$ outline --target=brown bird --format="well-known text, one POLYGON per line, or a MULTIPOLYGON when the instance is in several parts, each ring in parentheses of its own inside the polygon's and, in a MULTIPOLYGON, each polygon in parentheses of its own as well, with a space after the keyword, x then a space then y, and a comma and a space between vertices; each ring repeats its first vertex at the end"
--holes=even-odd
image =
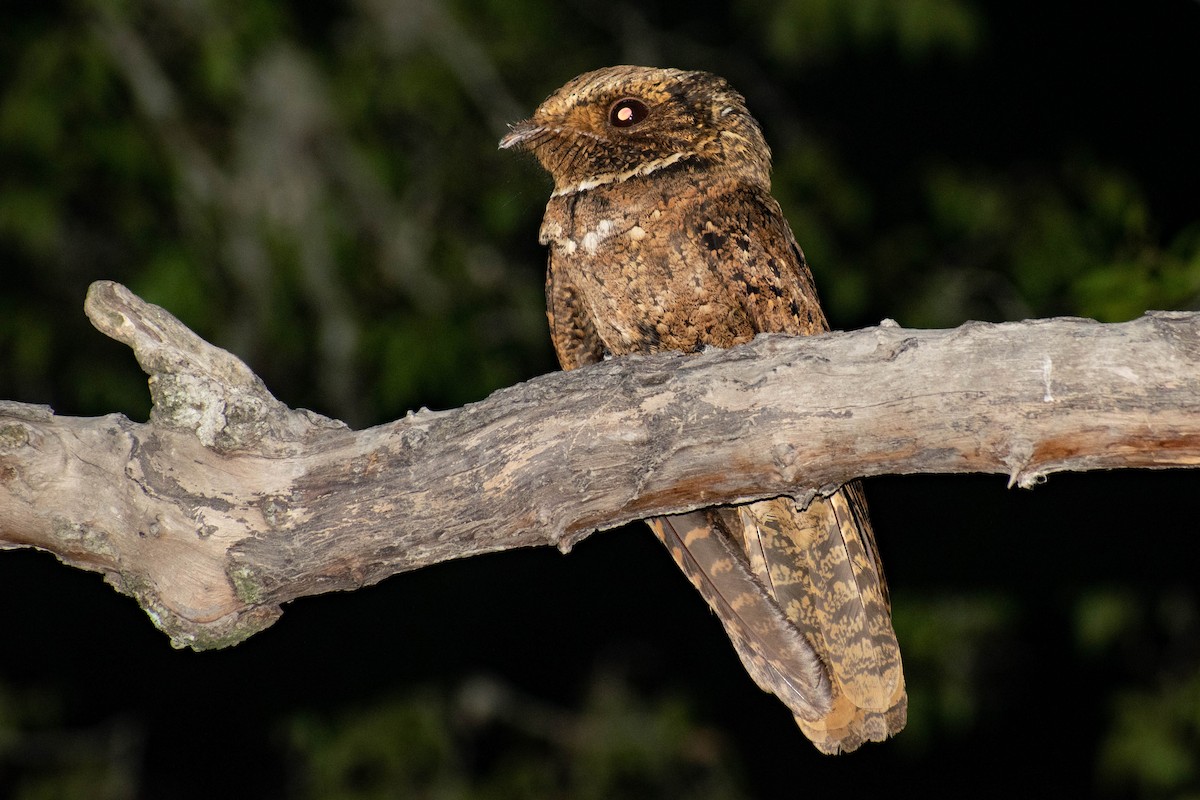
MULTIPOLYGON (((553 343, 563 368, 569 370, 613 356, 671 350, 690 352, 745 343, 762 331, 809 335, 828 329, 805 258, 770 190, 770 151, 743 98, 721 78, 708 73, 618 65, 580 75, 551 95, 528 120, 514 124, 499 146, 530 150, 555 180, 541 228, 540 241, 549 246, 547 305, 553 343)), ((803 508, 787 497, 652 519, 649 524, 722 622, 743 663, 760 687, 775 694, 790 708, 803 732, 826 754, 854 750, 864 741, 880 741, 904 727, 907 703, 900 656, 881 567, 860 486, 851 483, 803 508)))

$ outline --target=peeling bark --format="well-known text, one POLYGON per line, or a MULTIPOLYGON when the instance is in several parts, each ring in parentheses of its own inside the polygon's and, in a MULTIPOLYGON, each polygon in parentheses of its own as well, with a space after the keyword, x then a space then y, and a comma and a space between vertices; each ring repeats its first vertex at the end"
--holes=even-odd
POLYGON ((446 560, 515 547, 551 544, 565 550, 592 532, 649 516, 785 494, 804 500, 859 476, 911 473, 991 472, 1009 475, 1010 485, 1031 486, 1051 471, 1196 466, 1200 457, 1200 314, 1157 312, 1121 325, 1066 318, 999 324, 969 323, 953 330, 905 330, 893 324, 808 338, 762 336, 746 346, 694 356, 626 357, 568 373, 541 376, 457 410, 411 413, 403 419, 363 431, 278 401, 240 360, 200 339, 171 315, 113 283, 98 282, 90 290, 85 309, 98 330, 131 346, 150 380, 154 411, 144 425, 115 414, 97 418, 59 417, 46 407, 0 401, 0 546, 48 549, 69 565, 102 572, 113 586, 135 598, 175 645, 202 649, 232 645, 271 624, 291 598, 371 584, 393 574, 446 560))

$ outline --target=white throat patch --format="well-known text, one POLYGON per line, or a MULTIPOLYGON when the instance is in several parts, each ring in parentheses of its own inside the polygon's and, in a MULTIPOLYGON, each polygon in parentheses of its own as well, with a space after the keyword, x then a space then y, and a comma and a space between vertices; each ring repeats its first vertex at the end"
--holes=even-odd
POLYGON ((687 151, 681 151, 665 157, 646 162, 632 169, 620 172, 604 173, 569 186, 557 189, 552 193, 551 197, 559 197, 588 190, 602 185, 619 183, 634 177, 647 175, 676 163, 686 158, 694 156, 695 152, 687 151))

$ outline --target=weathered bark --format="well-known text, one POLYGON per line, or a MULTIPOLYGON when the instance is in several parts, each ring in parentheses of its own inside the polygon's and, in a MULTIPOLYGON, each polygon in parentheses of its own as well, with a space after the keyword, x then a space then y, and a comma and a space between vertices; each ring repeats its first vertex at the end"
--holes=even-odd
POLYGON ((1200 314, 1157 312, 1121 325, 1066 318, 928 331, 905 330, 893 325, 809 338, 766 336, 739 348, 696 356, 627 357, 576 371, 542 376, 457 410, 419 413, 357 433, 315 413, 287 408, 235 357, 200 340, 167 312, 103 281, 89 291, 86 312, 99 330, 130 345, 149 376, 154 405, 149 424, 121 417, 61 418, 42 406, 0 402, 0 547, 32 546, 51 551, 68 564, 103 572, 115 587, 134 596, 175 645, 205 648, 230 645, 273 623, 287 600, 321 592, 350 589, 438 561, 509 548, 553 544, 565 550, 589 533, 644 517, 785 494, 804 499, 858 476, 927 472, 1000 472, 1026 487, 1052 471, 1197 465, 1200 458, 1200 314))

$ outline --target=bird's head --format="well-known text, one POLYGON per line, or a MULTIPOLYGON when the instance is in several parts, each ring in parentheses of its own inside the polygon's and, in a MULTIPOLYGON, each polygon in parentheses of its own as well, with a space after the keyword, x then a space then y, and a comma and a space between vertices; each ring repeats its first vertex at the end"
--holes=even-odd
POLYGON ((770 153, 758 125, 746 109, 744 98, 722 78, 709 73, 633 66, 614 66, 579 75, 548 97, 528 120, 514 123, 499 147, 529 149, 555 180, 555 195, 562 195, 643 177, 674 166, 704 168, 710 175, 733 174, 749 182, 769 186, 770 153))

